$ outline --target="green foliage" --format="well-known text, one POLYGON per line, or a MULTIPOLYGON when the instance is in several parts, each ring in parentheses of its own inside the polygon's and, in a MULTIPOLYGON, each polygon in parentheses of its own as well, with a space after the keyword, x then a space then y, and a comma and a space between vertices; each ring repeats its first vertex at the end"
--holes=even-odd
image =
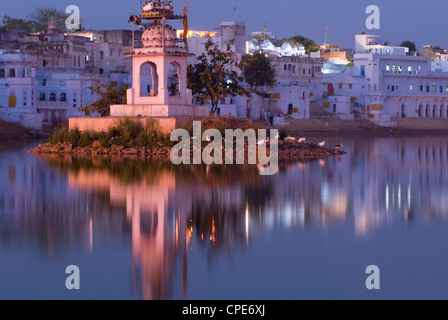
POLYGON ((270 59, 264 54, 256 51, 253 55, 247 55, 243 57, 243 74, 246 81, 252 88, 254 91, 258 91, 258 87, 265 87, 263 86, 271 87, 275 84, 276 80, 276 73, 274 68, 272 67, 270 59))
POLYGON ((286 128, 282 127, 279 130, 279 138, 280 140, 284 140, 288 135, 286 128))
POLYGON ((188 66, 187 72, 188 86, 192 91, 195 98, 195 102, 202 105, 209 101, 212 107, 211 114, 215 113, 220 102, 230 95, 232 96, 243 95, 250 96, 249 91, 239 84, 243 82, 243 78, 241 75, 242 63, 232 61, 233 54, 229 47, 224 51, 219 50, 218 45, 214 44, 211 38, 205 44, 206 53, 197 57, 199 63, 188 66))
POLYGON ((33 27, 33 31, 36 32, 42 31, 47 29, 47 24, 49 20, 54 19, 57 24, 57 28, 60 30, 65 30, 66 26, 65 22, 69 15, 62 11, 58 10, 54 8, 44 7, 40 7, 35 9, 33 13, 28 18, 32 23, 33 27))
POLYGON ((6 29, 7 31, 16 30, 23 30, 27 33, 39 32, 47 29, 47 24, 50 19, 54 19, 57 24, 57 28, 60 30, 66 30, 65 22, 69 15, 62 11, 53 8, 43 7, 39 7, 29 16, 25 19, 19 19, 4 15, 2 20, 2 24, 6 29))
POLYGON ((26 33, 28 34, 33 32, 33 25, 31 21, 23 19, 16 19, 6 15, 4 15, 2 20, 2 24, 4 28, 5 27, 7 31, 18 30, 22 30, 26 33))
POLYGON ((404 41, 398 46, 402 47, 406 47, 409 48, 410 53, 411 52, 413 52, 417 51, 416 44, 414 42, 407 40, 408 41, 404 41))
POLYGON ((162 133, 156 121, 147 118, 145 129, 138 123, 130 119, 121 119, 106 133, 86 131, 82 132, 77 129, 73 129, 69 130, 67 125, 62 126, 57 128, 49 138, 48 142, 52 144, 71 144, 73 148, 80 147, 88 147, 92 146, 93 142, 98 141, 101 143, 101 147, 108 148, 113 144, 128 148, 141 147, 163 147, 174 145, 170 140, 170 136, 162 133))
POLYGON ((303 45, 305 48, 307 54, 318 51, 320 49, 320 45, 317 44, 312 40, 300 35, 298 35, 288 38, 284 38, 275 42, 274 45, 279 47, 285 42, 292 44, 293 44, 297 47, 301 45, 303 45))
POLYGON ((123 88, 120 88, 116 86, 104 84, 99 84, 94 87, 89 87, 92 93, 100 96, 100 98, 92 103, 91 106, 82 107, 78 110, 88 113, 91 111, 95 111, 102 116, 110 116, 110 105, 122 105, 127 104, 127 98, 126 93, 129 86, 125 84, 123 88))

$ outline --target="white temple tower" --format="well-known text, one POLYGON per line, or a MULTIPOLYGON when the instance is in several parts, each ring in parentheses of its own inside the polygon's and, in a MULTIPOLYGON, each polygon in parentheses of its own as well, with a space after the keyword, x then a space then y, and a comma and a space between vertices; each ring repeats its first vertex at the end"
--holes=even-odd
POLYGON ((171 1, 158 1, 154 0, 146 3, 142 10, 142 15, 134 19, 147 19, 152 21, 142 35, 142 48, 134 48, 132 56, 133 79, 132 88, 127 91, 127 105, 111 105, 111 116, 174 117, 205 117, 209 115, 209 107, 192 105, 192 91, 187 89, 187 58, 190 54, 185 46, 179 43, 184 40, 177 38, 175 29, 166 24, 166 20, 182 19, 186 17, 174 15, 171 1))
POLYGON ((142 48, 133 48, 132 59, 132 88, 127 90, 127 105, 110 105, 110 117, 99 117, 69 118, 69 129, 77 128, 82 131, 107 131, 116 124, 116 120, 125 117, 133 119, 144 126, 147 118, 155 119, 163 132, 168 133, 177 128, 193 121, 208 117, 210 113, 209 106, 193 105, 191 90, 187 89, 187 57, 191 55, 188 51, 185 39, 177 39, 176 30, 167 24, 167 20, 183 20, 184 29, 188 29, 186 8, 181 16, 174 14, 172 1, 166 0, 153 0, 147 2, 143 5, 141 15, 131 17, 130 21, 138 25, 144 20, 150 20, 142 36, 142 48))

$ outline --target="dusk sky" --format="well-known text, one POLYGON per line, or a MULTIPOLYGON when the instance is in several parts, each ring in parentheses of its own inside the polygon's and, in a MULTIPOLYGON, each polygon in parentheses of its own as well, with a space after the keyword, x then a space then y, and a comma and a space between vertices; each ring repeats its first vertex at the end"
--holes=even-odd
MULTIPOLYGON (((351 0, 317 0, 313 1, 293 0, 225 0, 187 0, 189 11, 190 29, 214 31, 222 21, 237 20, 246 22, 248 35, 253 31, 261 31, 265 22, 269 30, 281 38, 300 34, 323 44, 325 37, 325 26, 328 25, 328 43, 340 44, 344 48, 354 48, 354 34, 362 32, 379 34, 394 44, 400 44, 404 39, 416 42, 419 51, 423 45, 430 44, 448 48, 448 38, 446 34, 448 23, 446 16, 448 9, 448 1, 432 0, 396 0, 392 1, 368 0, 355 1, 351 0), (371 31, 366 28, 365 23, 368 16, 365 12, 368 5, 377 5, 381 10, 381 29, 371 31)), ((78 0, 64 1, 44 0, 15 0, 13 1, 2 1, 0 16, 7 15, 19 18, 26 18, 37 6, 54 7, 64 11, 68 5, 77 5, 80 9, 85 29, 131 29, 128 22, 129 15, 138 13, 141 0, 78 0)), ((179 14, 184 0, 174 0, 175 8, 179 14)))

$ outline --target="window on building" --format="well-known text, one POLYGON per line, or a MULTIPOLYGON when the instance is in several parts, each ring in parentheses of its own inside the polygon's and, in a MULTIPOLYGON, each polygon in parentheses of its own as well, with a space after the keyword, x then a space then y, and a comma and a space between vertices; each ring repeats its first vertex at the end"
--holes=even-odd
POLYGON ((390 73, 390 65, 386 65, 386 73, 390 73))
POLYGON ((16 73, 15 69, 10 69, 9 71, 9 75, 7 75, 11 78, 15 78, 16 77, 16 73))
POLYGON ((437 84, 433 83, 433 92, 436 92, 436 85, 437 84))
POLYGON ((66 102, 67 100, 67 98, 66 93, 61 93, 60 96, 60 101, 62 102, 66 102))
POLYGON ((423 92, 423 85, 420 85, 420 91, 423 92))
POLYGON ((50 101, 56 101, 56 94, 55 93, 51 93, 50 96, 50 101))
POLYGON ((44 88, 47 84, 47 79, 43 79, 42 84, 42 85, 44 88))
POLYGON ((26 108, 27 104, 27 93, 28 93, 26 89, 25 88, 22 92, 23 102, 23 106, 25 106, 26 108))
POLYGON ((365 65, 361 65, 361 76, 365 76, 365 65))
POLYGON ((440 93, 443 93, 443 86, 440 86, 440 93))
POLYGON ((103 74, 104 73, 104 69, 100 68, 99 71, 100 74, 103 74))
POLYGON ((306 73, 306 69, 303 69, 303 75, 307 74, 306 73))
POLYGON ((398 73, 400 73, 401 75, 402 71, 402 66, 398 66, 398 73))
POLYGON ((412 74, 412 66, 408 66, 408 74, 412 74))
POLYGON ((0 69, 0 78, 5 78, 6 76, 6 74, 5 69, 0 69))
POLYGON ((110 49, 110 55, 112 58, 114 51, 113 49, 110 49))
POLYGON ((338 87, 341 91, 343 88, 343 83, 339 83, 338 86, 338 87))
POLYGON ((396 73, 396 67, 394 64, 392 67, 392 73, 396 73))
POLYGON ((104 52, 102 51, 100 51, 100 58, 101 60, 104 59, 104 52))
POLYGON ((411 85, 410 84, 409 91, 413 91, 413 85, 411 85))
POLYGON ((430 92, 430 87, 431 86, 427 85, 426 90, 428 92, 430 92))
POLYGON ((395 91, 395 87, 393 84, 391 87, 391 91, 394 92, 395 91))
POLYGON ((40 93, 39 96, 39 100, 41 101, 45 101, 46 99, 45 93, 40 93))
POLYGON ((350 90, 351 89, 353 88, 353 84, 351 83, 348 84, 350 90))

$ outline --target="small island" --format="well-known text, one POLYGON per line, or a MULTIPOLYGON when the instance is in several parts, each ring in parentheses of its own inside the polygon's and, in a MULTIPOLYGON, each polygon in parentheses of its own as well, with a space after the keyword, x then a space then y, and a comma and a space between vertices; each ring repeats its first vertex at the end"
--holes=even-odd
MULTIPOLYGON (((28 152, 35 154, 49 154, 70 155, 81 157, 115 156, 154 159, 169 160, 171 151, 176 142, 170 141, 170 135, 165 133, 158 127, 156 122, 147 118, 145 128, 131 119, 124 119, 117 121, 115 125, 106 132, 81 131, 77 129, 70 129, 66 126, 60 127, 51 135, 46 143, 40 144, 28 152)), ((308 143, 305 139, 298 139, 291 137, 287 137, 285 131, 280 130, 278 140, 278 155, 279 161, 300 161, 326 158, 345 154, 347 153, 341 150, 328 148, 323 144, 308 143)), ((256 124, 229 117, 212 117, 201 120, 203 130, 215 128, 224 133, 225 129, 240 129, 244 131, 248 129, 258 129, 262 128, 260 124, 256 124)), ((201 144, 202 150, 210 143, 205 141, 201 144)), ((245 156, 248 152, 248 144, 245 140, 245 156)), ((266 147, 269 151, 270 139, 266 140, 266 147)), ((185 127, 191 134, 192 128, 185 127)))

